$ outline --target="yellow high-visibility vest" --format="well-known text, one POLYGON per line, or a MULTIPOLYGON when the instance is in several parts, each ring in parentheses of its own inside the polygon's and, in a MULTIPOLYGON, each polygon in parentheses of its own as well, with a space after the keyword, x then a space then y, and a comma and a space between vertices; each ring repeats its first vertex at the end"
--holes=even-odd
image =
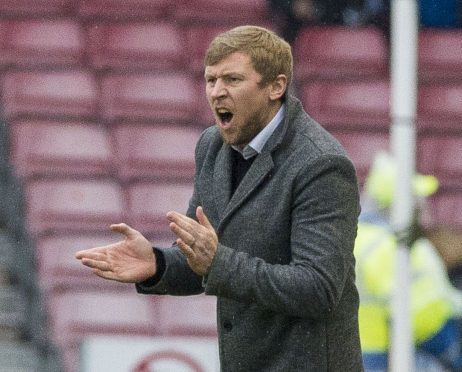
MULTIPOLYGON (((356 259, 356 281, 360 297, 359 324, 362 350, 366 353, 378 353, 387 352, 389 347, 390 301, 394 285, 395 274, 394 269, 397 247, 397 242, 394 234, 385 226, 361 222, 358 226, 358 233, 355 245, 354 252, 356 259)), ((427 239, 419 239, 414 244, 410 252, 411 278, 411 310, 414 342, 418 345, 436 334, 453 315, 455 310, 452 301, 453 289, 448 279, 446 270, 442 261, 432 244, 427 239)))

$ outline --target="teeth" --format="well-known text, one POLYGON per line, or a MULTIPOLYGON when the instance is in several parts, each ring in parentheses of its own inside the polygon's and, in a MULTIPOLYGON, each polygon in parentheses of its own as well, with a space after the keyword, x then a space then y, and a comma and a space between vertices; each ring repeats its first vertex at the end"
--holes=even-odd
POLYGON ((222 108, 218 109, 217 112, 221 114, 224 113, 228 113, 229 111, 229 110, 222 108))

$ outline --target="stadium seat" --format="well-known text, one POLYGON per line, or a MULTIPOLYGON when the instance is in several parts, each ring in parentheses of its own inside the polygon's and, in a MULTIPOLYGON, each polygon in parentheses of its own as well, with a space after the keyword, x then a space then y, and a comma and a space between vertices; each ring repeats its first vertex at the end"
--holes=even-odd
POLYGON ((462 31, 455 29, 424 29, 419 32, 419 77, 424 81, 430 83, 443 82, 441 81, 452 82, 455 80, 462 81, 462 31))
POLYGON ((420 138, 418 144, 418 167, 421 172, 425 174, 431 174, 436 175, 442 186, 446 188, 459 188, 462 180, 462 135, 455 136, 451 135, 433 135, 420 138))
POLYGON ((58 345, 67 347, 82 340, 85 335, 111 334, 116 335, 154 335, 159 326, 156 319, 157 313, 156 304, 152 297, 137 294, 132 285, 127 284, 127 291, 89 291, 56 293, 47 298, 47 306, 53 339, 58 345))
POLYGON ((113 150, 109 131, 102 125, 83 122, 22 121, 17 121, 10 124, 11 152, 11 160, 15 167, 18 174, 23 177, 40 177, 69 175, 78 176, 101 176, 113 174, 113 150))
POLYGON ((121 20, 152 20, 158 18, 165 18, 171 13, 171 9, 174 3, 169 0, 81 0, 78 4, 78 14, 85 19, 108 19, 120 21, 121 20))
POLYGON ((78 23, 72 20, 67 19, 49 20, 35 20, 19 21, 0 21, 0 32, 3 42, 0 46, 0 65, 9 66, 31 68, 48 68, 76 66, 83 61, 84 47, 84 34, 78 23))
POLYGON ((109 23, 94 24, 89 31, 89 55, 92 66, 98 69, 109 69, 123 71, 150 70, 154 69, 165 70, 180 70, 186 67, 185 40, 181 29, 173 23, 168 22, 144 23, 133 22, 131 23, 109 23))
POLYGON ((72 70, 70 71, 44 72, 10 72, 6 74, 3 86, 3 100, 5 116, 10 120, 23 117, 29 118, 34 117, 79 117, 94 117, 96 113, 98 90, 93 75, 83 70, 72 70))
MULTIPOLYGON (((193 188, 192 183, 169 183, 165 182, 161 183, 153 182, 139 182, 128 186, 129 221, 134 228, 146 234, 169 234, 168 221, 166 217, 166 213, 173 210, 182 213, 187 211, 189 200, 192 196, 193 188)), ((172 234, 172 241, 175 241, 172 234)))
POLYGON ((108 120, 127 119, 132 120, 150 120, 156 122, 170 121, 175 122, 192 122, 197 114, 196 99, 196 93, 194 82, 188 74, 179 73, 159 74, 110 75, 103 79, 102 92, 103 115, 108 120))
POLYGON ((92 273, 90 269, 82 265, 80 261, 75 258, 75 253, 80 250, 96 247, 103 246, 117 242, 123 239, 123 236, 114 233, 110 233, 108 227, 108 232, 92 233, 54 234, 56 235, 39 237, 36 243, 36 254, 40 286, 43 293, 70 291, 97 290, 105 290, 126 289, 127 285, 113 281, 103 280, 92 273))
POLYGON ((320 81, 303 84, 301 91, 301 99, 308 114, 310 115, 322 125, 328 128, 336 128, 341 129, 350 128, 368 130, 388 130, 389 124, 389 85, 387 80, 377 80, 375 81, 352 81, 348 82, 320 81))
POLYGON ((2 16, 17 17, 27 17, 34 16, 32 17, 45 16, 63 16, 70 15, 73 9, 74 3, 72 0, 2 0, 0 3, 0 13, 2 16))
POLYGON ((145 179, 174 179, 193 180, 195 167, 194 160, 195 146, 202 130, 194 127, 167 125, 137 125, 129 123, 122 125, 118 125, 115 130, 116 150, 119 177, 124 180, 145 179))
POLYGON ((174 296, 164 296, 158 299, 159 318, 159 324, 164 335, 209 336, 216 336, 217 332, 216 315, 216 296, 195 295, 197 296, 178 297, 174 296))
POLYGON ((266 0, 223 0, 218 2, 211 0, 191 0, 187 1, 178 2, 174 10, 174 15, 175 19, 183 23, 192 24, 216 23, 232 25, 245 24, 257 24, 267 22, 268 16, 266 0))
POLYGON ((60 231, 106 231, 111 223, 116 223, 124 220, 124 199, 121 187, 115 182, 111 180, 80 179, 56 179, 32 181, 27 184, 26 193, 26 201, 28 208, 27 217, 30 230, 34 235, 56 233, 60 231))
POLYGON ((421 132, 429 134, 436 133, 436 134, 447 133, 461 133, 462 129, 462 82, 458 84, 446 84, 430 85, 424 84, 420 86, 418 96, 418 126, 421 132))
POLYGON ((294 60, 296 81, 300 82, 318 79, 349 79, 386 78, 388 71, 387 43, 382 32, 376 28, 356 28, 337 26, 305 26, 298 35, 294 47, 294 60))
POLYGON ((331 132, 338 141, 343 145, 354 165, 356 169, 359 182, 362 186, 364 182, 371 164, 377 152, 381 150, 389 150, 389 138, 388 133, 356 131, 347 131, 333 130, 331 132))

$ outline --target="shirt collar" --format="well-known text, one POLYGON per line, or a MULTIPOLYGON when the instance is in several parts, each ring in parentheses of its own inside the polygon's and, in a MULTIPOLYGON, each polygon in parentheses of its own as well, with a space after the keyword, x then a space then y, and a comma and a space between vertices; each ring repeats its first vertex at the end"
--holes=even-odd
POLYGON ((242 150, 236 146, 232 146, 233 149, 241 153, 246 160, 258 154, 260 154, 264 146, 279 125, 283 120, 285 112, 285 104, 282 105, 276 114, 270 122, 254 137, 250 143, 245 146, 242 150))

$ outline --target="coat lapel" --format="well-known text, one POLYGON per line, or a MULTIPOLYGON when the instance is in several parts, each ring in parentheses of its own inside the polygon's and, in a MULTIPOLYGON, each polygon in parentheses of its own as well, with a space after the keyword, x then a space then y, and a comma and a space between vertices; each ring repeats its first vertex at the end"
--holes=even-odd
POLYGON ((229 146, 223 145, 217 155, 214 169, 212 191, 213 189, 213 198, 217 208, 219 219, 222 220, 223 214, 231 198, 232 167, 232 155, 231 151, 234 151, 229 146))
MULTIPOLYGON (((270 152, 259 154, 232 196, 220 215, 220 226, 222 226, 226 221, 240 206, 265 179, 273 168, 273 162, 270 152)), ((231 177, 229 177, 228 185, 227 189, 231 190, 231 177)))

